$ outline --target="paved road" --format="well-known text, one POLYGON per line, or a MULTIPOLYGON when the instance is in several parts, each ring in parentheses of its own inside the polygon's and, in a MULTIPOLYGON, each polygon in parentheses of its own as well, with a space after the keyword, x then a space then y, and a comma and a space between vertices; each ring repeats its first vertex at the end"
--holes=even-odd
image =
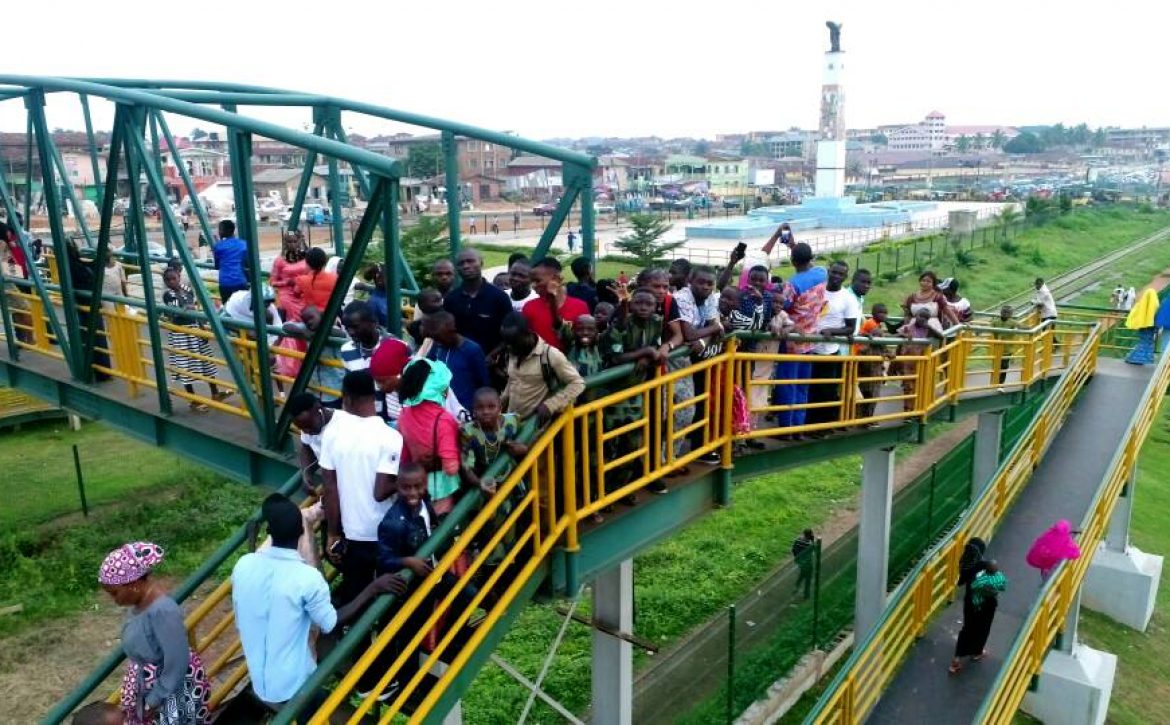
POLYGON ((1041 584, 1039 573, 1024 563, 1025 553, 1037 536, 1062 517, 1078 525, 1087 510, 1117 448, 1153 369, 1102 358, 1097 372, 1069 416, 1028 485, 989 546, 987 557, 996 559, 1008 578, 1008 590, 1002 595, 989 642, 990 655, 985 661, 969 663, 960 675, 951 677, 947 671, 962 618, 962 602, 960 597, 934 621, 871 714, 868 723, 969 723, 980 707, 1039 592, 1041 584))

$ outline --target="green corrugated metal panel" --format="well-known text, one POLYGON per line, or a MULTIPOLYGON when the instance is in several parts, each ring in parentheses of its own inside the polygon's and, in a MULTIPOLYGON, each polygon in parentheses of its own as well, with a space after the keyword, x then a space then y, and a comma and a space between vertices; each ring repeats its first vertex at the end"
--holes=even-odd
POLYGON ((1001 436, 1000 455, 1000 461, 1009 453, 1029 425, 1036 412, 1046 399, 1049 388, 1036 389, 1023 404, 1010 408, 1005 412, 1001 436))

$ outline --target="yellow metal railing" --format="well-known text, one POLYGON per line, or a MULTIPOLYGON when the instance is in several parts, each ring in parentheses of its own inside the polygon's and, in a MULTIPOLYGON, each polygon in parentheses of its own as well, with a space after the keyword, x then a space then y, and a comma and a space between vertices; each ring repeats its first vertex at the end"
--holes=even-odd
POLYGON ((1039 674, 1051 645, 1061 628, 1092 563, 1096 550, 1107 532, 1113 511, 1123 490, 1136 468, 1139 453, 1153 424, 1170 380, 1170 355, 1163 354, 1132 421, 1088 512, 1081 523, 1079 541, 1083 555, 1077 559, 1063 563, 1049 579, 1034 606, 976 719, 980 723, 1011 723, 1035 675, 1039 674))
MULTIPOLYGON (((991 538, 1003 516, 1030 479, 1033 468, 1038 464, 1081 388, 1095 370, 1099 343, 1099 328, 1093 327, 1071 366, 1057 384, 1020 441, 1000 467, 995 477, 948 536, 926 555, 894 593, 880 623, 870 635, 856 645, 855 651, 821 700, 810 720, 817 723, 859 723, 864 721, 894 676, 909 651, 924 633, 931 618, 954 598, 961 550, 970 537, 991 538)), ((1052 343, 1030 354, 1046 358, 1052 343)))
MULTIPOLYGON (((988 332, 964 331, 940 347, 898 359, 906 368, 904 379, 922 383, 912 396, 887 396, 894 401, 913 401, 900 413, 860 416, 862 401, 849 394, 831 405, 838 417, 832 422, 756 430, 736 436, 731 431, 731 389, 735 386, 773 387, 831 381, 846 388, 866 380, 861 365, 881 360, 881 356, 842 356, 840 376, 794 381, 765 381, 753 374, 752 366, 809 358, 778 353, 743 353, 733 339, 722 354, 678 371, 666 373, 574 407, 549 426, 525 458, 409 598, 404 601, 371 646, 346 675, 310 723, 325 724, 341 703, 351 700, 357 682, 398 635, 403 639, 394 661, 347 722, 356 723, 377 706, 377 698, 415 656, 424 661, 419 670, 380 712, 380 723, 390 722, 417 690, 429 670, 443 673, 411 713, 411 723, 426 718, 480 641, 501 617, 553 547, 578 550, 579 529, 594 515, 709 452, 719 452, 722 466, 731 468, 731 443, 737 438, 859 425, 886 420, 923 418, 971 391, 980 392, 990 387, 1022 388, 1076 360, 1077 389, 1092 366, 1095 339, 1092 328, 1073 326, 1054 335, 1051 324, 1013 334, 1026 337, 1024 348, 1035 353, 1020 367, 1015 380, 1002 386, 988 384, 969 352, 989 345, 988 332), (500 553, 495 543, 503 537, 513 540, 506 559, 519 570, 505 579, 506 589, 494 577, 475 590, 472 577, 500 553), (450 573, 455 562, 477 550, 473 542, 488 535, 488 523, 500 520, 501 507, 526 483, 526 493, 487 546, 481 547, 465 572, 457 577, 450 573), (480 607, 486 616, 445 669, 437 667, 452 640, 480 607), (628 421, 607 420, 605 414, 635 403, 644 413, 628 421), (426 633, 445 618, 444 634, 433 649, 423 648, 426 633), (694 444, 684 455, 677 452, 676 444, 690 435, 694 444), (701 392, 687 394, 687 381, 702 377, 701 392), (413 637, 398 634, 409 621, 413 637), (1086 354, 1074 355, 1087 345, 1086 354)), ((995 506, 1005 507, 1024 482, 1017 476, 998 482, 995 506)), ((753 409, 757 413, 796 408, 813 409, 822 404, 779 406, 768 404, 753 409)), ((1050 437, 1037 437, 1035 455, 1041 454, 1050 437)), ((1049 410, 1049 415, 1063 415, 1066 406, 1049 410)), ((934 598, 946 595, 938 586, 934 598)))

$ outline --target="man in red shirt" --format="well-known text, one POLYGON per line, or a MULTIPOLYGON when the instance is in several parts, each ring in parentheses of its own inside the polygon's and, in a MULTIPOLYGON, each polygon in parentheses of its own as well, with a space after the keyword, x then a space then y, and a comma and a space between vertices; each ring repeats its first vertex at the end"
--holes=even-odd
POLYGON ((532 265, 531 274, 532 288, 540 296, 528 302, 522 309, 522 315, 528 321, 530 329, 548 344, 563 352, 565 348, 560 333, 565 322, 571 327, 580 316, 590 314, 587 303, 577 298, 568 296, 562 281, 562 265, 555 258, 547 257, 532 265))

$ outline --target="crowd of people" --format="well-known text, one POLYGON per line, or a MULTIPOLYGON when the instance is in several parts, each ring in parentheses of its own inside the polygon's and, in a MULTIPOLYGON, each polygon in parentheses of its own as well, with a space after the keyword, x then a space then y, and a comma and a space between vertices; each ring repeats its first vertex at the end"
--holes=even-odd
MULTIPOLYGON (((299 433, 298 459, 306 488, 318 501, 304 510, 277 493, 263 503, 269 541, 239 561, 232 574, 235 617, 251 677, 251 705, 270 712, 279 709, 304 684, 315 666, 315 648, 382 593, 410 594, 438 562, 420 553, 443 519, 470 490, 494 494, 498 481, 528 451, 520 433, 527 418, 543 424, 571 405, 600 395, 585 380, 605 370, 628 365, 616 391, 717 356, 731 332, 764 332, 744 344, 754 351, 800 354, 799 362, 757 363, 751 377, 784 384, 751 386, 752 403, 737 406, 737 431, 753 427, 750 411, 776 407, 770 423, 780 429, 820 423, 814 431, 783 435, 789 441, 832 434, 835 424, 872 416, 884 374, 973 314, 956 281, 924 272, 896 322, 882 303, 863 311, 873 276, 839 261, 817 266, 812 249, 783 224, 764 247, 764 259, 778 242, 787 248, 793 272, 781 280, 760 257, 749 262, 742 244, 719 271, 681 259, 613 280, 597 279, 587 258, 573 259, 570 284, 558 259, 511 255, 506 273, 485 279, 482 253, 470 247, 436 263, 402 336, 389 334, 384 270, 374 265, 354 287, 366 297, 347 302, 336 320, 322 319, 338 281, 326 254, 288 233, 263 293, 272 344, 304 352, 313 334, 329 336, 312 381, 318 392, 293 395, 284 402, 299 433), (863 370, 859 408, 855 413, 841 405, 842 355, 874 354, 863 370), (332 592, 321 574, 323 558, 341 573, 332 592), (875 343, 873 337, 902 337, 901 347, 875 343), (324 533, 320 543, 312 534, 318 522, 324 533)), ((151 579, 149 572, 162 557, 161 547, 142 542, 124 546, 108 557, 99 579, 115 601, 133 609, 122 642, 130 661, 119 712, 123 722, 198 723, 206 714, 207 685, 198 655, 188 647, 179 609, 151 579)), ((213 251, 224 315, 250 321, 252 312, 248 245, 225 220, 213 251)), ((207 340, 180 329, 195 322, 174 314, 170 341, 176 378, 190 393, 196 380, 209 380, 207 340)), ((677 377, 673 389, 676 408, 675 431, 707 419, 709 377, 702 373, 677 377)), ((602 424, 608 431, 650 418, 651 429, 662 426, 659 413, 645 409, 649 398, 636 394, 606 408, 602 424)), ((415 616, 358 682, 358 692, 370 691, 424 621, 415 616)), ((194 295, 173 266, 164 273, 164 302, 171 308, 194 309, 194 295)), ((606 442, 605 455, 614 460, 646 445, 637 427, 606 442)), ((811 573, 809 531, 793 547, 806 597, 811 573)), ((701 450, 715 435, 701 424, 676 443, 676 453, 701 450)), ((642 457, 609 473, 604 485, 612 491, 637 477, 642 457)), ((303 363, 294 356, 279 356, 276 371, 293 378, 303 363)), ((455 584, 450 572, 428 596, 441 599, 455 584)), ((411 662, 382 694, 388 696, 413 675, 411 662)), ((914 380, 902 379, 907 409, 912 404, 914 380)), ((709 450, 695 460, 718 464, 718 453, 709 450)), ((663 493, 667 485, 656 479, 648 490, 663 493)), ((1037 280, 1037 308, 1045 303, 1037 280)), ((228 394, 211 383, 213 397, 228 394)), ((597 455, 588 442, 582 456, 597 455)))

